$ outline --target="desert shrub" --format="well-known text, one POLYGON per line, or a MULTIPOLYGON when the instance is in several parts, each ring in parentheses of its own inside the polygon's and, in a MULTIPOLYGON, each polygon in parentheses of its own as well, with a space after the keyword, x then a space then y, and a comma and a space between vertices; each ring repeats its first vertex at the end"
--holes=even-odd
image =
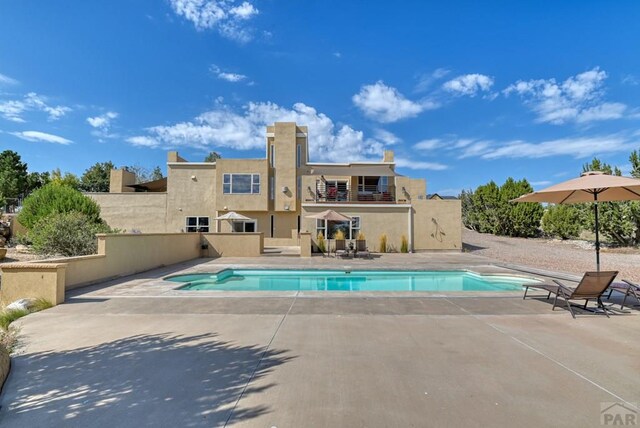
POLYGON ((12 310, 5 310, 0 313, 0 328, 5 331, 8 330, 10 324, 16 320, 24 316, 28 315, 31 311, 24 309, 16 309, 12 310))
POLYGON ((581 214, 579 209, 571 205, 552 205, 547 208, 542 218, 542 228, 545 234, 563 239, 567 239, 577 237, 581 231, 581 214))
POLYGON ((30 312, 38 312, 53 307, 53 304, 48 300, 44 298, 41 297, 34 300, 30 308, 30 312))
POLYGON ((108 233, 112 231, 103 223, 97 223, 83 213, 77 212, 53 213, 37 222, 29 233, 29 237, 32 243, 33 250, 38 254, 45 255, 78 256, 82 255, 95 254, 97 250, 97 244, 96 233, 108 233))
POLYGON ((341 230, 343 229, 338 229, 334 235, 334 239, 337 240, 345 240, 345 233, 341 230))
POLYGON ((382 253, 386 253, 388 250, 387 236, 386 234, 382 234, 379 239, 379 252, 382 253))
POLYGON ((357 237, 356 239, 359 240, 366 240, 366 236, 362 232, 358 232, 357 237))
POLYGON ((405 234, 401 236, 401 241, 400 252, 403 253, 408 253, 409 251, 409 247, 408 240, 405 234))
POLYGON ((18 216, 18 221, 28 229, 31 230, 38 222, 54 213, 68 213, 73 211, 83 213, 89 222, 97 224, 101 223, 100 216, 100 209, 97 203, 74 188, 56 183, 49 183, 30 194, 23 202, 23 207, 18 216))
POLYGON ((324 236, 320 231, 317 236, 317 246, 320 252, 325 253, 326 251, 326 243, 324 237, 324 236))

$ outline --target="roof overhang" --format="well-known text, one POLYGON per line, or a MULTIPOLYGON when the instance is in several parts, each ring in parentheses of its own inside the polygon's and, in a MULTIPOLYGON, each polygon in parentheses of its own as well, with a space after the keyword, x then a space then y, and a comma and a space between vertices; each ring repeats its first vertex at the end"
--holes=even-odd
POLYGON ((345 165, 310 165, 310 175, 343 176, 401 176, 392 169, 392 164, 349 164, 345 165))

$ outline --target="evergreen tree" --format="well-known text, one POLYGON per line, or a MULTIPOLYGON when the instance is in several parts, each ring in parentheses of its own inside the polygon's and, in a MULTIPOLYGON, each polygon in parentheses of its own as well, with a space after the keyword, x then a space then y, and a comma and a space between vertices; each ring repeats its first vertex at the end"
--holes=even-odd
POLYGON ((110 175, 111 171, 116 166, 110 161, 102 163, 98 162, 86 170, 85 171, 80 180, 80 190, 88 192, 108 192, 110 185, 110 175))

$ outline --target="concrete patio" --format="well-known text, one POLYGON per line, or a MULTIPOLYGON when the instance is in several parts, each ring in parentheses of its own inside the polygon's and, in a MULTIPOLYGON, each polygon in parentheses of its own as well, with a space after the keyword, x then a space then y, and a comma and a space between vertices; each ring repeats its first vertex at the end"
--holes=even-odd
POLYGON ((575 321, 566 310, 551 311, 551 304, 543 299, 522 300, 521 293, 366 293, 249 293, 179 292, 161 277, 174 272, 211 272, 230 266, 336 267, 344 265, 375 268, 452 269, 467 267, 480 272, 515 273, 470 254, 389 255, 373 261, 281 257, 205 260, 169 267, 80 289, 67 296, 67 303, 20 320, 23 348, 13 360, 13 369, 0 398, 0 426, 235 426, 261 427, 516 426, 601 426, 601 403, 617 402, 628 406, 640 401, 640 343, 637 339, 640 323, 637 310, 616 311, 610 319, 581 312, 575 321))

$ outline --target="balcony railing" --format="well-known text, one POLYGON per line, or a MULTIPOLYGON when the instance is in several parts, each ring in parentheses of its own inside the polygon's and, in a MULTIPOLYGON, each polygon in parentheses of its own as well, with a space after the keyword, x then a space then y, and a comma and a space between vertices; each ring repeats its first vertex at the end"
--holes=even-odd
POLYGON ((378 203, 382 204, 395 203, 395 196, 393 186, 387 186, 383 187, 375 185, 359 185, 355 191, 351 189, 350 183, 346 182, 324 182, 321 180, 316 180, 315 193, 313 198, 306 200, 321 203, 325 202, 338 203, 378 203))

